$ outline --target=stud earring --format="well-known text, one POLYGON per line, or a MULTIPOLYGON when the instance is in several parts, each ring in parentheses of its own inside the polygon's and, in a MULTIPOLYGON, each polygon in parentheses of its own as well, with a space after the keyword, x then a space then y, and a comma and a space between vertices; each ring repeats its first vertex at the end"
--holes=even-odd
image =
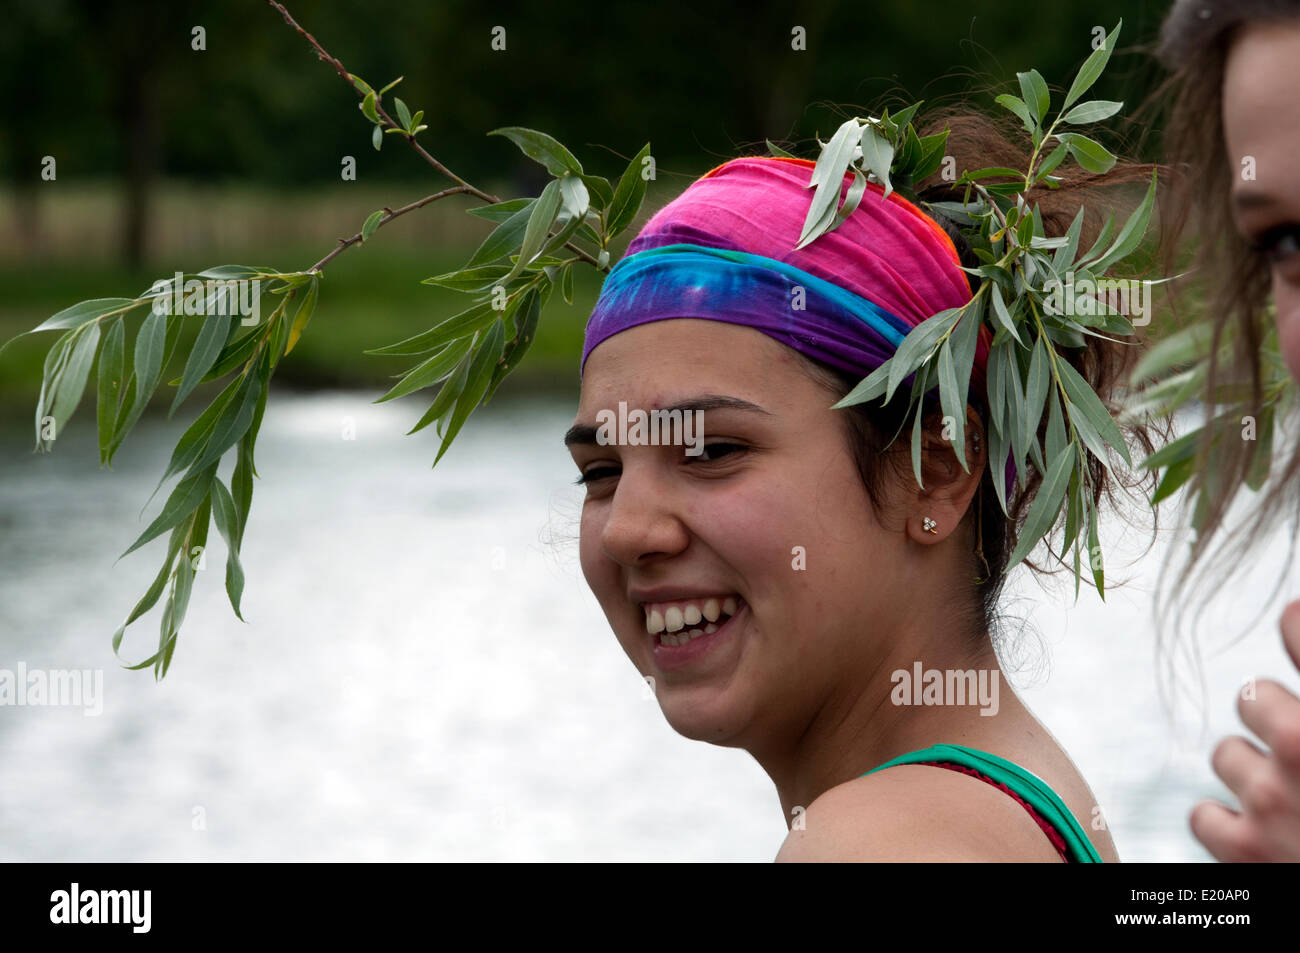
POLYGON ((929 517, 927 516, 923 518, 923 531, 938 535, 936 530, 937 523, 929 517))

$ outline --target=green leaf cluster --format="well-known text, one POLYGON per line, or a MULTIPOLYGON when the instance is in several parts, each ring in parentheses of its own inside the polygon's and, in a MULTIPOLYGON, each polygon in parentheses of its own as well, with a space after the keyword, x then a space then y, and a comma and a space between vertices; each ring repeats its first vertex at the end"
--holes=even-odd
MULTIPOLYGON (((1064 236, 1046 236, 1040 210, 1024 197, 1037 184, 1053 189, 1060 181, 1051 174, 1070 158, 1090 173, 1104 174, 1116 158, 1093 140, 1070 128, 1113 116, 1123 104, 1105 101, 1078 102, 1105 69, 1120 31, 1119 24, 1083 64, 1051 123, 1052 92, 1035 69, 1017 74, 1021 93, 998 95, 996 102, 1020 118, 1031 143, 1025 168, 993 167, 964 171, 953 183, 964 191, 962 200, 921 204, 952 219, 968 239, 980 265, 963 269, 980 280, 967 304, 935 314, 912 330, 891 357, 834 406, 845 407, 875 399, 887 404, 909 379, 913 467, 920 484, 922 419, 934 388, 960 465, 967 470, 965 425, 972 370, 981 330, 986 329, 989 342, 985 388, 989 407, 988 464, 1001 509, 1009 511, 1004 472, 1010 462, 1023 488, 1033 467, 1043 478, 1006 569, 1023 561, 1065 516, 1059 561, 1072 549, 1076 599, 1082 575, 1080 549, 1097 592, 1104 598, 1104 575, 1089 459, 1109 468, 1112 451, 1132 466, 1125 437, 1114 415, 1078 371, 1070 355, 1084 347, 1089 336, 1120 342, 1135 332, 1131 321, 1094 293, 1097 282, 1138 248, 1147 231, 1157 190, 1154 173, 1143 200, 1117 231, 1111 216, 1090 248, 1080 248, 1085 211, 1081 208, 1064 236)), ((946 133, 918 138, 912 124, 919 102, 893 115, 848 119, 822 147, 808 186, 815 190, 797 246, 803 247, 838 226, 865 198, 867 180, 879 184, 883 201, 895 187, 915 200, 915 187, 941 167, 946 133), (851 173, 855 177, 839 207, 843 178, 851 173)))
MULTIPOLYGON (((112 637, 116 654, 127 627, 155 605, 166 591, 157 651, 129 668, 153 667, 158 679, 167 672, 213 517, 227 546, 226 587, 233 610, 239 619, 244 577, 239 555, 252 497, 253 452, 271 378, 278 361, 298 340, 314 309, 321 276, 316 272, 287 272, 230 264, 180 276, 181 285, 192 280, 257 280, 261 295, 279 299, 265 319, 247 326, 221 300, 231 289, 222 285, 205 286, 200 314, 176 313, 158 300, 173 297, 177 277, 161 280, 136 297, 87 300, 60 311, 27 333, 63 330, 47 354, 36 412, 36 450, 50 452, 81 399, 94 370, 96 374, 96 419, 101 466, 108 466, 164 380, 174 390, 168 414, 172 415, 200 384, 230 378, 225 387, 183 432, 154 493, 178 476, 159 513, 122 555, 129 554, 164 534, 170 534, 165 561, 152 585, 112 637), (186 321, 199 325, 177 377, 167 378, 186 321), (228 489, 216 472, 223 458, 233 450, 235 462, 228 489), (128 340, 128 324, 141 314, 133 339, 128 340)), ((195 303, 196 293, 186 291, 184 301, 195 303)))
POLYGON ((536 198, 518 198, 469 209, 495 226, 461 269, 424 279, 424 283, 472 296, 470 306, 411 337, 365 353, 420 358, 378 402, 392 400, 435 385, 439 389, 425 413, 408 433, 414 433, 434 423, 441 442, 434 466, 441 460, 473 409, 488 402, 507 375, 523 360, 536 335, 540 314, 557 284, 565 303, 573 304, 573 266, 594 260, 601 271, 608 267, 608 244, 632 223, 645 195, 648 180, 643 174, 651 145, 647 143, 628 164, 617 183, 586 172, 572 152, 548 134, 523 127, 504 127, 488 133, 509 138, 524 154, 545 167, 554 176, 536 198))
POLYGON ((421 122, 424 115, 424 110, 418 110, 412 114, 408 107, 400 98, 394 97, 393 103, 397 116, 396 122, 390 122, 379 112, 384 94, 401 82, 404 77, 399 77, 376 92, 363 79, 353 74, 348 74, 350 80, 363 97, 358 107, 366 118, 373 123, 372 134, 372 144, 377 152, 382 148, 383 135, 396 133, 407 137, 413 141, 417 134, 429 127, 421 122))
MULTIPOLYGON (((160 511, 123 555, 168 534, 167 555, 152 585, 112 636, 116 654, 128 627, 165 597, 157 651, 129 668, 153 667, 158 679, 168 670, 212 520, 227 545, 226 588, 233 611, 240 618, 245 576, 239 556, 252 498, 255 444, 273 373, 281 358, 292 351, 316 310, 322 272, 281 272, 268 268, 228 264, 158 282, 137 297, 85 300, 53 315, 29 332, 62 331, 47 354, 35 418, 38 450, 49 451, 74 412, 95 370, 100 463, 107 467, 164 380, 174 389, 169 416, 203 383, 227 379, 223 389, 182 434, 153 495, 175 479, 160 511), (229 289, 205 290, 199 316, 173 312, 158 301, 183 292, 187 311, 198 297, 173 286, 194 279, 258 279, 261 293, 275 301, 267 318, 249 327, 215 306, 229 289), (186 317, 201 321, 178 375, 168 375, 186 317), (234 467, 227 482, 217 473, 223 458, 233 453, 234 467), (131 339, 127 325, 134 312, 143 314, 131 339)), ((541 312, 556 285, 567 304, 573 302, 573 266, 581 260, 608 271, 610 241, 629 227, 642 204, 653 165, 647 142, 616 182, 585 172, 573 153, 546 133, 508 126, 491 133, 507 137, 555 176, 537 197, 512 199, 469 210, 495 225, 462 269, 426 279, 426 283, 472 295, 470 307, 405 340, 366 353, 411 356, 420 359, 379 402, 438 385, 437 395, 411 434, 435 422, 441 443, 434 465, 441 459, 473 410, 490 399, 506 376, 520 364, 536 336, 541 312)), ((377 105, 399 79, 378 91, 352 75, 378 148, 385 120, 377 105)), ((400 126, 384 129, 413 137, 425 128, 400 99, 393 100, 400 126)), ((394 213, 385 208, 372 213, 361 226, 362 244, 394 213)))

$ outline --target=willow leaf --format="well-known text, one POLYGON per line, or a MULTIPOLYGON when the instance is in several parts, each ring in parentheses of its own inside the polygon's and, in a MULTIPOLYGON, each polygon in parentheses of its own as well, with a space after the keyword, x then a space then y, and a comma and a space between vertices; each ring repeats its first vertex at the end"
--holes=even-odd
POLYGON ((997 320, 1020 346, 1025 346, 1019 334, 1014 321, 1006 306, 1001 287, 997 283, 993 283, 991 289, 993 312, 997 320))
MULTIPOLYGON (((134 349, 134 367, 135 393, 132 406, 125 420, 117 428, 113 443, 118 444, 143 412, 154 392, 164 363, 164 356, 167 352, 168 320, 166 315, 155 313, 151 308, 137 333, 134 349)), ((175 327, 179 328, 180 318, 174 320, 175 327)))
POLYGON ((304 294, 289 330, 285 350, 286 355, 292 351, 301 336, 314 313, 318 298, 319 280, 313 280, 304 294))
POLYGON ((559 178, 559 187, 563 206, 572 218, 580 220, 585 216, 591 204, 590 194, 582 176, 572 173, 566 173, 559 178))
POLYGON ((387 393, 373 402, 378 403, 398 398, 436 383, 452 372, 471 347, 472 337, 465 337, 448 345, 412 369, 387 393))
POLYGON ((529 221, 535 200, 529 200, 494 229, 481 244, 464 267, 470 268, 495 261, 509 253, 518 249, 523 239, 525 230, 529 221))
POLYGON ((249 428, 253 420, 263 389, 256 376, 250 372, 244 379, 244 384, 218 418, 199 458, 189 467, 193 471, 198 471, 217 463, 223 454, 235 444, 249 428))
POLYGON ((238 515, 233 497, 218 477, 214 474, 211 488, 212 498, 212 511, 219 532, 226 543, 228 552, 225 583, 229 599, 236 616, 243 622, 240 605, 244 583, 244 573, 239 557, 240 536, 238 515))
POLYGON ((1099 534, 1099 519, 1095 508, 1089 501, 1088 508, 1088 542, 1089 562, 1092 570, 1094 582, 1099 595, 1104 602, 1105 597, 1104 580, 1104 569, 1099 534))
POLYGON ((545 166, 552 175, 559 176, 569 171, 580 176, 583 172, 582 166, 569 150, 548 134, 524 127, 512 126, 492 130, 486 135, 500 135, 506 137, 516 144, 525 155, 545 166))
POLYGON ((837 226, 850 216, 858 207, 866 190, 867 180, 860 170, 853 168, 854 180, 846 194, 844 203, 836 213, 835 226, 837 226))
POLYGON ((629 163, 620 178, 609 206, 606 227, 608 236, 617 235, 631 223, 643 200, 648 185, 643 173, 645 159, 650 155, 650 145, 648 141, 629 163))
POLYGON ((1037 70, 1032 69, 1028 71, 1017 73, 1024 101, 1027 107, 1031 108, 1036 118, 1036 124, 1041 124, 1047 114, 1050 104, 1050 94, 1046 82, 1037 70))
MULTIPOLYGON (((489 401, 504 378, 519 365, 530 348, 535 337, 541 311, 543 295, 538 289, 529 289, 526 300, 521 303, 516 335, 504 348, 501 361, 496 365, 484 399, 484 403, 489 401)), ((565 270, 565 279, 571 272, 569 268, 565 270)))
MULTIPOLYGON (((1113 417, 1092 388, 1066 360, 1058 360, 1056 364, 1061 381, 1070 400, 1071 409, 1077 408, 1103 440, 1118 452, 1128 466, 1132 467, 1132 461, 1122 432, 1113 417)), ((1100 459, 1105 460, 1105 454, 1094 451, 1100 459)))
POLYGON ((908 333, 888 362, 890 368, 885 403, 889 402, 900 383, 927 358, 938 340, 960 317, 962 307, 944 310, 928 318, 908 333))
MULTIPOLYGON (((149 588, 135 606, 127 618, 112 635, 112 648, 120 660, 119 648, 126 628, 149 610, 156 604, 172 573, 177 553, 188 535, 188 522, 175 528, 169 541, 167 553, 162 566, 149 588)), ((143 663, 127 667, 140 668, 152 663, 152 658, 143 663)))
POLYGON ((1067 94, 1061 109, 1068 109, 1089 89, 1104 70, 1115 47, 1116 41, 1122 27, 1122 18, 1115 28, 1106 38, 1102 46, 1092 52, 1080 69, 1067 94))
POLYGON ((124 311, 136 304, 136 300, 128 298, 103 298, 80 302, 60 311, 26 333, 34 333, 47 330, 74 328, 103 317, 113 312, 124 311))
POLYGON ((872 400, 883 395, 886 389, 891 366, 886 362, 875 369, 865 378, 856 385, 848 394, 833 405, 831 409, 839 409, 872 400))
POLYGON ((1077 105, 1062 117, 1061 121, 1070 124, 1089 124, 1106 119, 1118 112, 1124 106, 1122 102, 1099 100, 1092 100, 1077 105))
POLYGON ((187 469, 201 454, 215 427, 218 419, 229 406, 237 391, 248 385, 245 378, 235 378, 227 386, 195 420, 182 435, 174 449, 168 465, 153 492, 155 494, 170 477, 187 469))
MULTIPOLYGON (((181 381, 168 413, 169 419, 212 367, 222 352, 228 339, 232 318, 232 314, 218 312, 207 314, 199 331, 181 377, 181 381)), ((232 309, 222 309, 227 312, 232 309)))
POLYGON ((613 188, 609 180, 603 177, 583 173, 580 178, 587 188, 589 194, 591 207, 598 211, 608 209, 613 197, 613 188))
MULTIPOLYGON (((849 166, 858 143, 865 135, 857 119, 851 118, 840 125, 816 161, 808 186, 815 189, 795 250, 799 249, 813 241, 832 225, 839 201, 844 174, 849 166)), ((868 161, 864 150, 864 162, 868 161)))
POLYGON ((163 533, 174 528, 196 511, 209 492, 212 477, 216 470, 216 463, 212 463, 208 469, 193 471, 175 487, 164 506, 162 511, 140 536, 122 555, 124 557, 163 533))
POLYGON ((535 198, 517 198, 489 205, 468 209, 469 213, 497 223, 506 221, 521 209, 531 206, 536 200, 535 198))
POLYGON ((433 466, 437 464, 449 448, 466 419, 478 405, 486 391, 494 368, 501 357, 504 344, 504 322, 498 321, 488 330, 478 351, 469 367, 465 389, 458 397, 433 466))
MULTIPOLYGON (((1026 384, 1025 414, 1023 418, 1022 438, 1032 452, 1038 449, 1038 429, 1048 394, 1050 379, 1050 360, 1045 343, 1040 336, 1035 343, 1026 384)), ((1046 465, 1040 453, 1035 453, 1036 462, 1041 468, 1046 465)))
POLYGON ((101 333, 99 323, 89 323, 79 331, 53 389, 49 412, 49 416, 53 418, 54 433, 59 434, 81 401, 95 357, 101 333))
MULTIPOLYGON (((864 165, 869 169, 883 188, 886 199, 894 189, 890 180, 890 171, 895 152, 894 147, 875 127, 873 123, 867 123, 862 126, 860 140, 864 165)), ((837 179, 833 184, 835 188, 835 198, 838 199, 838 189, 841 181, 837 179)))
POLYGON ((524 234, 518 258, 515 263, 502 280, 504 284, 515 277, 542 251, 560 206, 561 199, 558 179, 553 179, 544 188, 536 203, 531 210, 524 234))
POLYGON ((1066 446, 1052 461, 1035 497, 1007 566, 1008 571, 1024 559, 1050 530, 1059 515, 1061 503, 1068 485, 1069 472, 1075 463, 1076 457, 1072 446, 1066 446))
POLYGON ((410 356, 425 354, 440 349, 450 342, 461 337, 472 335, 490 322, 495 315, 492 305, 492 300, 488 298, 445 320, 427 330, 397 343, 374 349, 364 351, 364 354, 410 356))
POLYGON ((483 291, 499 283, 505 284, 511 271, 510 267, 502 265, 481 265, 423 279, 421 283, 445 288, 451 290, 465 292, 483 291))
POLYGON ((915 408, 915 413, 911 438, 911 460, 918 487, 924 490, 921 465, 922 441, 922 425, 924 406, 923 401, 917 401, 915 408))
POLYGON ((443 414, 451 409, 465 387, 468 379, 469 368, 474 354, 470 351, 461 360, 455 372, 444 383, 438 394, 426 412, 411 430, 407 431, 407 435, 415 433, 441 418, 443 414))
POLYGON ((1089 261, 1084 264, 1098 273, 1103 273, 1113 264, 1125 258, 1138 247, 1146 233, 1154 203, 1157 185, 1156 173, 1153 172, 1150 184, 1141 204, 1128 219, 1108 250, 1095 261, 1089 261))
POLYGON ((120 316, 113 320, 105 337, 98 364, 97 413, 98 441, 101 465, 107 461, 120 402, 124 389, 123 371, 124 355, 124 319, 120 316))

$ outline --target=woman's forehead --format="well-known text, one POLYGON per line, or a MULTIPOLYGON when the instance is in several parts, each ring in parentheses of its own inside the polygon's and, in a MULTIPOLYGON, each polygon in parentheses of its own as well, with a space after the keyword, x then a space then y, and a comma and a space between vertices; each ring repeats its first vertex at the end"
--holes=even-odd
POLYGON ((1241 209, 1287 198, 1293 193, 1295 157, 1300 148, 1300 100, 1295 95, 1296 83, 1282 81, 1300 74, 1300 24, 1256 24, 1243 29, 1231 49, 1224 76, 1223 120, 1229 162, 1232 167, 1234 197, 1241 209))
POLYGON ((1300 22, 1282 24, 1252 24, 1242 30, 1230 49, 1224 75, 1224 121, 1228 132, 1282 135, 1294 132, 1292 121, 1300 109, 1295 94, 1297 84, 1293 81, 1300 69, 1297 63, 1300 56, 1300 22))
POLYGON ((704 395, 727 396, 769 409, 789 404, 798 390, 809 383, 790 348, 752 328, 704 319, 665 319, 628 329, 603 341, 591 353, 583 371, 579 416, 589 416, 601 408, 616 406, 619 400, 648 409, 672 406, 704 395))
POLYGON ((796 362, 789 348, 757 329, 720 320, 689 318, 659 319, 630 328, 601 342, 590 354, 583 371, 583 385, 602 384, 643 375, 666 380, 689 373, 715 375, 720 378, 750 379, 756 370, 765 367, 793 369, 796 362))

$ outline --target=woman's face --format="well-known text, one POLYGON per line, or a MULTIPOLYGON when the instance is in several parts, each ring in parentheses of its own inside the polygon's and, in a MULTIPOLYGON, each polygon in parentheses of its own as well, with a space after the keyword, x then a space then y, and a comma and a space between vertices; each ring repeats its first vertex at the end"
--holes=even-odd
POLYGON ((597 426, 599 413, 684 407, 702 407, 703 454, 688 455, 684 446, 602 445, 587 435, 569 443, 575 462, 587 479, 579 549, 583 572, 622 647, 638 670, 649 677, 670 725, 686 737, 745 747, 747 739, 770 737, 815 711, 846 673, 861 673, 883 650, 879 634, 894 630, 904 601, 919 594, 899 584, 910 566, 903 515, 892 521, 872 508, 850 454, 833 394, 808 377, 788 348, 754 329, 708 320, 671 318, 627 329, 602 342, 587 359, 575 429, 597 426), (665 645, 662 627, 678 629, 665 645), (708 620, 731 606, 736 613, 708 620))
POLYGON ((1271 271, 1281 349, 1293 376, 1300 380, 1300 175, 1300 25, 1300 18, 1273 23, 1254 23, 1243 29, 1231 47, 1225 69, 1223 99, 1225 142, 1234 177, 1233 198, 1238 231, 1267 258, 1271 271))

